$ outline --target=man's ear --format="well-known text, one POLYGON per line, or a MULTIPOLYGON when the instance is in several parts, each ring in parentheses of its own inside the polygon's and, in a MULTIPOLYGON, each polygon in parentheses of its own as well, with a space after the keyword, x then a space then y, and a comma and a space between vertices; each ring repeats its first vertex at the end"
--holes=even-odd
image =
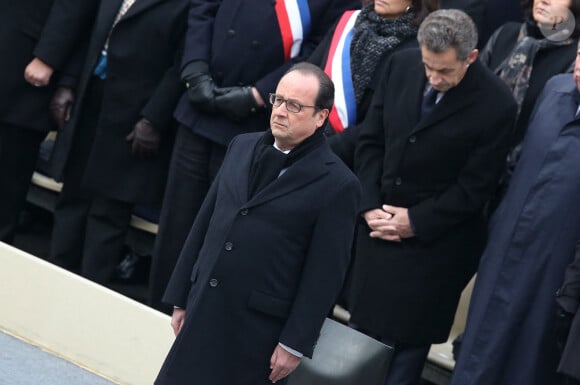
POLYGON ((323 126, 325 122, 329 115, 329 110, 327 109, 322 109, 318 111, 320 119, 317 122, 317 128, 319 128, 323 126))
POLYGON ((478 49, 473 49, 471 53, 468 56, 466 62, 467 65, 469 65, 476 61, 479 54, 479 53, 478 49))

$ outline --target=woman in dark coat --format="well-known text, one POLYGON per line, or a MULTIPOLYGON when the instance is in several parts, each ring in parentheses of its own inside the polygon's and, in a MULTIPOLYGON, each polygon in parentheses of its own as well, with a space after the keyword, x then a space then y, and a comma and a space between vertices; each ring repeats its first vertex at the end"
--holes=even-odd
POLYGON ((482 62, 502 78, 510 88, 519 106, 519 113, 512 140, 512 149, 508 155, 506 170, 503 176, 499 190, 491 205, 492 209, 496 207, 504 193, 518 158, 521 144, 527 128, 529 119, 537 98, 547 81, 553 76, 560 73, 571 72, 576 54, 576 45, 580 31, 580 0, 560 0, 552 2, 553 6, 567 7, 575 16, 575 29, 563 39, 557 39, 553 40, 546 38, 539 27, 540 23, 548 22, 543 15, 542 8, 548 6, 541 0, 528 0, 524 7, 527 17, 524 23, 509 22, 500 27, 493 33, 479 57, 482 62))
POLYGON ((344 13, 335 26, 327 35, 310 57, 308 61, 324 69, 335 83, 336 91, 335 103, 329 118, 328 134, 340 133, 329 138, 332 149, 344 162, 352 168, 355 144, 358 137, 357 124, 363 121, 373 95, 374 87, 378 82, 381 71, 391 54, 398 50, 417 46, 416 38, 418 26, 428 13, 438 8, 439 0, 397 0, 391 2, 390 7, 381 2, 367 4, 359 11, 348 11, 344 13))
POLYGON ((56 207, 55 220, 49 257, 58 264, 68 268, 77 268, 82 255, 81 273, 86 277, 99 282, 110 281, 117 262, 121 255, 134 204, 154 204, 160 202, 173 141, 174 122, 172 115, 183 86, 179 78, 178 68, 186 23, 188 0, 139 0, 125 10, 126 1, 101 1, 95 27, 90 38, 83 68, 77 75, 76 100, 71 120, 58 135, 52 160, 55 176, 64 180, 64 188, 56 207))

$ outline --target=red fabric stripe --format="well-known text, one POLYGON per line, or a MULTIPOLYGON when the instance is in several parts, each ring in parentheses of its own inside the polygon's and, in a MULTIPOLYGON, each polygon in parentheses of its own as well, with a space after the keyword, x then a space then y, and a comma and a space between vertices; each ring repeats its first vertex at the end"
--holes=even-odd
POLYGON ((293 43, 293 36, 290 24, 288 13, 285 6, 285 2, 282 0, 277 0, 275 4, 275 9, 277 16, 281 34, 284 50, 285 59, 286 61, 290 59, 291 48, 293 43))
MULTIPOLYGON (((332 65, 332 61, 336 52, 338 44, 346 25, 348 22, 354 10, 344 12, 334 32, 326 62, 324 70, 327 75, 332 78, 332 72, 331 74, 332 65)), ((343 131, 342 123, 338 117, 338 113, 334 105, 329 115, 329 120, 332 126, 336 132, 343 131)))

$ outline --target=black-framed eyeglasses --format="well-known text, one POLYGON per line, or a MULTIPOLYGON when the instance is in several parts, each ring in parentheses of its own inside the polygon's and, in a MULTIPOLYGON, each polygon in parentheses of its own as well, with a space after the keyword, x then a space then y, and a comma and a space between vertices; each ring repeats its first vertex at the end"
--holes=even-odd
POLYGON ((286 109, 290 112, 295 113, 299 113, 304 107, 319 109, 319 107, 317 106, 302 105, 297 101, 290 99, 285 99, 281 96, 270 92, 269 97, 269 102, 275 107, 279 107, 284 102, 286 106, 286 109))

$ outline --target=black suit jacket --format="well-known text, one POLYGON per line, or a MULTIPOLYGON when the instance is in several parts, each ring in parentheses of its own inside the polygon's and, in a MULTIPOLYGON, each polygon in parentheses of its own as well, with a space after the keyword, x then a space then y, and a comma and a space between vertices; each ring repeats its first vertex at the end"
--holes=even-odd
POLYGON ((482 216, 482 209, 494 190, 505 158, 510 133, 515 118, 516 106, 506 86, 479 62, 473 63, 460 83, 446 93, 429 116, 421 120, 419 112, 426 79, 419 50, 409 50, 393 54, 363 124, 355 156, 355 168, 363 187, 362 212, 387 204, 407 208, 417 236, 398 243, 371 239, 367 225, 363 223, 359 233, 354 275, 355 300, 353 322, 378 334, 408 343, 442 342, 446 340, 461 291, 475 270, 485 239, 485 226, 482 216))
POLYGON ((321 326, 332 306, 341 287, 348 263, 361 187, 356 178, 331 151, 326 143, 292 165, 276 180, 252 197, 248 199, 248 182, 253 149, 261 133, 239 135, 232 141, 220 172, 216 178, 195 221, 170 281, 164 298, 166 302, 187 308, 186 333, 180 333, 155 384, 186 384, 193 378, 206 385, 237 384, 267 384, 269 359, 278 341, 311 357, 321 326))

